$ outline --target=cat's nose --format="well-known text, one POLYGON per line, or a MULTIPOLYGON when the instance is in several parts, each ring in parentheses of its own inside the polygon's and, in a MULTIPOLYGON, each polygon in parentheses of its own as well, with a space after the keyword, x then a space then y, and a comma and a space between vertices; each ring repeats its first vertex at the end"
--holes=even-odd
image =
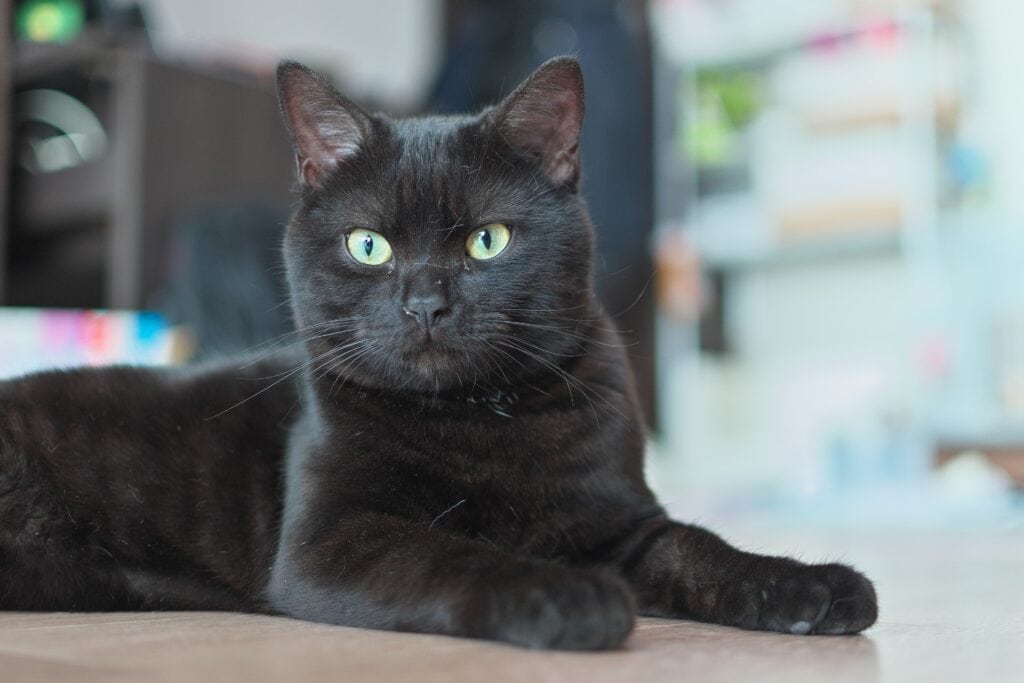
POLYGON ((429 337, 438 320, 448 311, 448 305, 446 299, 439 294, 431 294, 426 296, 418 296, 410 297, 403 308, 403 313, 415 319, 425 334, 429 337))

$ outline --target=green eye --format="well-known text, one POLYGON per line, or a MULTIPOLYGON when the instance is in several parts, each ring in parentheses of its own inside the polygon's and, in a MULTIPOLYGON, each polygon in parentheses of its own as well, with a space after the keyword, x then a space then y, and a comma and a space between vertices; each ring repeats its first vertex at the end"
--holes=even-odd
POLYGON ((511 237, 511 232, 505 224, 493 223, 484 226, 475 231, 467 240, 466 245, 467 254, 474 259, 485 260, 493 258, 502 252, 507 246, 511 237))
POLYGON ((376 266, 388 262, 392 257, 392 249, 387 240, 381 234, 362 228, 358 228, 351 231, 347 238, 346 245, 348 250, 355 260, 363 264, 376 266))

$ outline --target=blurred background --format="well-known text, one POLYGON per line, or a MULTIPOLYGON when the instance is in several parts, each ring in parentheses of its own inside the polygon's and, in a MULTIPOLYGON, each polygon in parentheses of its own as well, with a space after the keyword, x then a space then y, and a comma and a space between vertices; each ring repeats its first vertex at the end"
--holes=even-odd
POLYGON ((281 56, 302 60, 333 78, 340 89, 364 106, 404 114, 474 110, 497 100, 546 58, 566 52, 579 56, 588 82, 583 184, 599 235, 598 290, 628 342, 651 427, 651 481, 679 515, 783 520, 789 524, 880 529, 1024 529, 1024 88, 1019 87, 1024 6, 1016 0, 376 0, 307 0, 249 5, 223 0, 23 0, 0 5, 0 377, 56 365, 177 362, 245 351, 290 329, 278 247, 293 200, 293 163, 273 96, 273 69, 281 56))

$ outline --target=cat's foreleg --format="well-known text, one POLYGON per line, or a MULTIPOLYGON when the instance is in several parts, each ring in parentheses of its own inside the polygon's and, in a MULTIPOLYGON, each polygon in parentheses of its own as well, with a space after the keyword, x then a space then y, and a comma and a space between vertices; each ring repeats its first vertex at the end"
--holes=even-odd
POLYGON ((800 634, 848 634, 860 632, 874 623, 877 617, 876 594, 870 581, 858 572, 842 564, 806 564, 788 558, 757 555, 736 549, 714 534, 700 527, 663 520, 638 531, 620 565, 624 574, 633 586, 641 614, 693 619, 745 628, 800 634))
POLYGON ((275 610, 293 617, 336 624, 381 629, 443 634, 503 641, 527 647, 570 649, 607 649, 617 647, 633 628, 635 609, 629 587, 617 574, 606 570, 572 568, 547 561, 513 556, 482 540, 476 541, 386 515, 352 515, 328 530, 295 528, 286 533, 269 585, 269 602, 275 610))

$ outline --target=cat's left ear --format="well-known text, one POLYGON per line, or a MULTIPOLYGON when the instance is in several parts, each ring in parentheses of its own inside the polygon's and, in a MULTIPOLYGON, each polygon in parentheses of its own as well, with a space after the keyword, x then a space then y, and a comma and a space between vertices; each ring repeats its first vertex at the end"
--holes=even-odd
POLYGON ((534 73, 497 107, 494 120, 501 135, 513 147, 536 159, 547 176, 556 185, 578 190, 580 172, 579 142, 584 112, 584 94, 583 77, 578 61, 569 57, 558 57, 545 62, 534 73))
POLYGON ((369 117, 357 106, 339 94, 326 80, 303 65, 296 62, 285 61, 278 66, 277 82, 280 107, 295 151, 299 180, 309 189, 321 187, 327 177, 346 161, 356 155, 365 142, 371 128, 369 117))

